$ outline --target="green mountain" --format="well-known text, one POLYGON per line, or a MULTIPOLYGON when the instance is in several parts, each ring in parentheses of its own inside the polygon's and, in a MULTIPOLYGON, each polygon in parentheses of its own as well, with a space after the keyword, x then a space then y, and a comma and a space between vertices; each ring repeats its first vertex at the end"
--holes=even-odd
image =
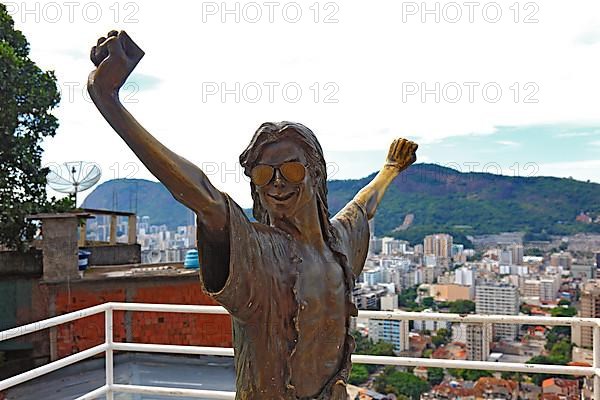
POLYGON ((103 183, 98 186, 90 193, 82 204, 82 208, 86 208, 135 212, 139 216, 149 216, 151 225, 166 225, 171 229, 176 229, 177 226, 193 224, 194 214, 186 207, 177 202, 162 183, 139 179, 115 179, 103 183))
MULTIPOLYGON (((562 235, 580 232, 600 232, 600 224, 583 224, 575 222, 576 215, 584 211, 596 216, 600 213, 600 184, 577 181, 572 179, 548 177, 512 177, 481 173, 461 173, 455 170, 432 164, 416 164, 398 177, 387 191, 375 219, 376 234, 393 232, 394 236, 414 242, 420 241, 424 235, 436 232, 448 232, 456 236, 486 234, 510 231, 523 231, 529 233, 525 238, 543 240, 549 235, 562 235), (408 229, 394 232, 403 222, 403 217, 408 214, 414 214, 414 221, 408 229)), ((355 181, 331 181, 330 186, 330 208, 337 208, 356 191, 367 183, 374 175, 355 181)))
MULTIPOLYGON (((584 211, 595 217, 600 214, 600 184, 578 181, 571 179, 547 177, 512 177, 481 173, 463 173, 433 164, 417 164, 399 176, 387 191, 375 219, 376 235, 387 234, 414 242, 421 241, 424 235, 437 232, 447 232, 452 234, 461 242, 465 235, 489 234, 510 231, 525 231, 530 239, 544 239, 549 235, 561 235, 579 232, 600 232, 600 224, 584 224, 575 222, 576 215, 584 211)), ((140 215, 150 215, 152 224, 165 224, 172 228, 189 223, 190 214, 186 208, 175 201, 162 184, 143 180, 126 180, 122 179, 107 182, 97 187, 85 200, 83 207, 135 211, 140 215)), ((358 180, 334 180, 329 182, 329 203, 332 216, 336 212, 373 178, 374 174, 358 180)))

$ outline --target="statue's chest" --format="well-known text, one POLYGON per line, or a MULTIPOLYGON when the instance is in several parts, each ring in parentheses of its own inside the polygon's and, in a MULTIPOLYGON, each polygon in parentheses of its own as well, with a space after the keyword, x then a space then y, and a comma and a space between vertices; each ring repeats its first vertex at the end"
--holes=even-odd
POLYGON ((298 276, 296 287, 300 310, 300 316, 302 320, 309 321, 322 318, 324 314, 339 316, 343 318, 346 315, 342 311, 345 305, 345 285, 344 274, 341 266, 336 262, 325 257, 304 257, 302 262, 297 266, 298 276))

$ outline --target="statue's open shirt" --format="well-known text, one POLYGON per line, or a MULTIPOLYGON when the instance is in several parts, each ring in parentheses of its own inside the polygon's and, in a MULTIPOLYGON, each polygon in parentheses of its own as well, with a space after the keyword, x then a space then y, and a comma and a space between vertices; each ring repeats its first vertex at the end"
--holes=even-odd
MULTIPOLYGON (((218 250, 213 248, 199 237, 201 279, 207 292, 230 312, 233 318, 237 400, 266 400, 277 399, 294 400, 299 399, 291 382, 290 360, 296 345, 298 335, 297 322, 299 309, 297 292, 298 268, 291 237, 282 231, 260 223, 250 222, 242 209, 225 194, 228 203, 229 255, 229 272, 223 287, 214 293, 206 289, 215 286, 210 281, 214 275, 228 267, 223 265, 223 255, 215 254, 218 250)), ((352 201, 331 220, 337 239, 333 249, 339 254, 346 282, 346 337, 342 364, 337 374, 333 376, 316 399, 347 400, 345 384, 350 370, 350 356, 354 348, 354 340, 349 334, 350 317, 358 314, 352 300, 353 276, 360 273, 364 264, 369 245, 369 230, 366 212, 358 203, 352 201)), ((312 371, 294 371, 294 379, 311 379, 312 371)))

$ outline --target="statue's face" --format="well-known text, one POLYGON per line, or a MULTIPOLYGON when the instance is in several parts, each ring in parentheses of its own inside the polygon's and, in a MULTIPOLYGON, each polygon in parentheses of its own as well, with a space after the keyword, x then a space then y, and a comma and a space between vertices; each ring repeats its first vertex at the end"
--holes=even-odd
MULTIPOLYGON (((267 165, 275 167, 273 175, 266 185, 256 187, 261 201, 271 217, 280 218, 290 217, 316 199, 315 183, 309 172, 309 168, 304 150, 295 141, 288 139, 283 140, 265 145, 255 165, 267 165), (299 175, 288 173, 292 179, 288 179, 279 167, 289 162, 295 162, 304 165, 305 171, 303 179, 297 182, 293 178, 299 175)), ((296 171, 299 166, 295 165, 296 171)))

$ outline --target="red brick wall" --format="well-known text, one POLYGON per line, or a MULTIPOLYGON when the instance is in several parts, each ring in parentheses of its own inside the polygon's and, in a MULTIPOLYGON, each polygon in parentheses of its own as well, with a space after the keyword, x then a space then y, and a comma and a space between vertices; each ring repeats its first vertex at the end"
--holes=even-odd
MULTIPOLYGON (((231 320, 229 316, 220 315, 200 314, 135 312, 132 317, 133 327, 133 341, 147 343, 228 347, 232 347, 231 320)), ((201 291, 199 284, 178 285, 173 284, 154 287, 139 288, 133 300, 134 302, 147 303, 190 304, 218 305, 201 291)))
MULTIPOLYGON (((144 343, 207 346, 232 347, 231 321, 229 316, 223 315, 142 312, 130 312, 130 318, 126 318, 126 312, 114 311, 114 341, 127 341, 126 322, 130 321, 129 332, 133 343, 144 343)), ((114 282, 102 282, 93 284, 89 282, 71 283, 71 287, 57 286, 54 295, 55 315, 59 315, 111 301, 120 302, 208 305, 217 304, 203 292, 197 279, 170 280, 163 283, 159 281, 130 281, 119 289, 114 282)), ((104 342, 104 313, 58 326, 56 344, 57 356, 61 358, 97 345, 104 342)))
MULTIPOLYGON (((103 343, 105 334, 104 321, 105 317, 102 313, 96 315, 77 320, 71 323, 62 324, 57 327, 56 345, 58 359, 103 343)), ((125 289, 109 290, 101 287, 95 288, 88 285, 71 285, 70 289, 58 285, 54 299, 56 315, 61 315, 110 301, 125 302, 125 289)), ((123 314, 114 316, 114 341, 121 341, 125 340, 125 334, 123 314)))

